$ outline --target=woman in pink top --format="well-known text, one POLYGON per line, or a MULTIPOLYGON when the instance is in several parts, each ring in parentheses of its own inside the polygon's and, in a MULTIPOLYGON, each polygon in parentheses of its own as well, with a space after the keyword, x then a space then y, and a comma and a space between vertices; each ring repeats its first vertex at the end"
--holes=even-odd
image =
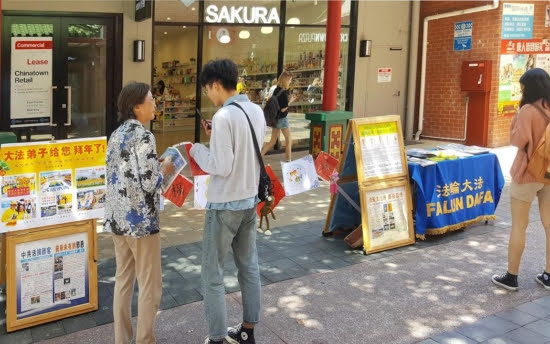
POLYGON ((538 197, 539 211, 542 223, 546 233, 546 269, 543 273, 536 276, 536 281, 550 291, 550 186, 539 182, 527 171, 527 164, 544 132, 550 120, 550 77, 547 72, 539 68, 533 68, 524 73, 520 80, 522 95, 519 112, 512 119, 510 138, 511 144, 518 148, 517 153, 510 172, 512 179, 510 191, 511 198, 512 226, 509 242, 508 261, 508 270, 505 275, 493 275, 492 280, 496 285, 513 291, 518 290, 517 276, 522 255, 525 245, 525 235, 529 220, 530 207, 535 197, 538 197))

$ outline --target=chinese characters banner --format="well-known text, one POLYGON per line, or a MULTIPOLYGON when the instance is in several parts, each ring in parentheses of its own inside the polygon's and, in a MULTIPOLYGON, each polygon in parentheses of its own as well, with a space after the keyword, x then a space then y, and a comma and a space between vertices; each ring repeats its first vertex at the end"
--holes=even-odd
POLYGON ((57 310, 82 304, 89 302, 88 259, 88 233, 79 233, 54 238, 18 244, 16 248, 16 265, 17 319, 43 314, 57 310))
POLYGON ((498 109, 498 115, 514 115, 519 108, 519 102, 521 99, 521 90, 519 80, 522 75, 528 70, 535 67, 543 69, 550 73, 550 41, 539 39, 524 39, 520 40, 501 40, 501 50, 499 76, 498 109))
POLYGON ((106 137, 99 138, 68 140, 54 142, 5 144, 0 149, 0 178, 1 182, 0 209, 1 214, 0 232, 12 231, 102 217, 105 200, 105 171, 106 137))

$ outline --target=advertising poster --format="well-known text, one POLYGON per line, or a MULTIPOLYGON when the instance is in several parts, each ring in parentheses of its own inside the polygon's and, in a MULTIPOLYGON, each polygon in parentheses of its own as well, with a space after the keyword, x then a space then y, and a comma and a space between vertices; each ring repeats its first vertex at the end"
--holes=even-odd
POLYGON ((17 244, 15 248, 16 266, 15 265, 16 279, 17 308, 16 315, 17 319, 22 319, 89 302, 88 263, 88 233, 78 233, 69 235, 25 243, 17 244))
POLYGON ((208 187, 210 180, 210 175, 199 175, 194 177, 194 209, 206 209, 207 199, 208 187))
POLYGON ((308 155, 304 157, 290 162, 281 162, 284 188, 286 196, 294 195, 315 189, 320 186, 312 155, 308 155))
POLYGON ((10 79, 11 83, 11 109, 10 113, 11 117, 11 127, 36 125, 49 125, 51 112, 52 61, 53 37, 11 37, 11 75, 10 79))
POLYGON ((0 182, 2 190, 0 197, 0 233, 5 232, 64 223, 87 219, 102 218, 105 199, 105 166, 106 138, 101 138, 88 139, 66 140, 56 142, 4 144, 0 149, 0 182))
POLYGON ((535 67, 544 69, 550 73, 550 43, 548 40, 536 39, 522 40, 501 40, 501 50, 499 74, 498 115, 504 116, 515 114, 519 108, 519 102, 521 98, 521 90, 519 80, 522 75, 528 70, 535 67))
POLYGON ((534 11, 534 4, 524 3, 503 3, 502 28, 502 39, 531 39, 533 35, 534 11))
POLYGON ((384 123, 379 123, 363 124, 358 126, 359 138, 363 170, 362 172, 365 179, 382 176, 403 173, 402 157, 400 147, 398 128, 396 122, 388 122, 384 123))
POLYGON ((386 245, 403 240, 409 239, 409 230, 407 212, 406 190, 404 186, 370 191, 366 191, 366 197, 367 219, 371 248, 376 249, 377 247, 386 245))

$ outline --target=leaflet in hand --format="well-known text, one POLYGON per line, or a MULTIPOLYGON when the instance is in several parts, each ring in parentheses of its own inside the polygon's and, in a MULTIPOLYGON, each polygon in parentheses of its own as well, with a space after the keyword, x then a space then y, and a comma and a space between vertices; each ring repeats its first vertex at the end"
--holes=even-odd
POLYGON ((165 198, 169 200, 178 207, 182 206, 186 198, 190 192, 193 188, 193 182, 188 179, 180 174, 178 174, 173 182, 170 186, 167 191, 162 194, 165 198))
POLYGON ((162 191, 166 192, 170 186, 174 181, 181 171, 187 164, 187 163, 178 149, 173 147, 169 147, 160 158, 164 160, 162 164, 171 162, 174 166, 174 170, 171 174, 165 175, 161 187, 162 191))
POLYGON ((208 173, 204 172, 197 163, 190 153, 190 150, 193 144, 190 142, 185 142, 181 144, 179 144, 184 146, 189 160, 189 164, 192 176, 208 175, 208 173))

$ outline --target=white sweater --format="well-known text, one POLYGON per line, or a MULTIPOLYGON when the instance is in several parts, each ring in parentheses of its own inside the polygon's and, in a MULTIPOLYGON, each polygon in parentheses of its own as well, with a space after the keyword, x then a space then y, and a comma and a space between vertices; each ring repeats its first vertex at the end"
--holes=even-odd
MULTIPOLYGON (((191 156, 196 160, 201 169, 211 175, 207 196, 207 200, 212 203, 222 203, 245 199, 257 195, 260 171, 257 155, 254 147, 249 124, 242 110, 235 106, 229 105, 223 107, 217 111, 212 120, 212 131, 210 139, 210 149, 199 143, 194 144, 190 151, 191 156)), ((260 150, 264 140, 266 125, 263 110, 257 105, 248 101, 236 101, 246 111, 255 130, 260 150)))

